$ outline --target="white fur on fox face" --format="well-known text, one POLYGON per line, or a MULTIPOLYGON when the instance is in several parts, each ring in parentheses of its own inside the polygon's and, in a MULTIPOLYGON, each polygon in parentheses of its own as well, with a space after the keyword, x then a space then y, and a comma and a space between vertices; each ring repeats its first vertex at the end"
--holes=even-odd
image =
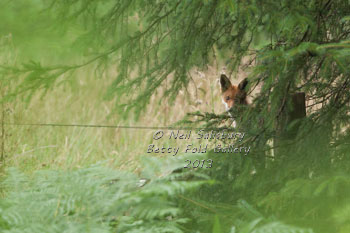
MULTIPOLYGON (((224 104, 226 111, 229 111, 231 109, 227 106, 229 105, 222 99, 222 103, 224 104)), ((237 125, 235 120, 233 120, 232 125, 233 128, 236 128, 237 125)), ((232 118, 233 118, 232 114, 230 113, 232 112, 228 112, 231 117, 232 118)))
POLYGON ((224 105, 227 112, 230 108, 229 108, 227 103, 222 99, 222 102, 224 105))

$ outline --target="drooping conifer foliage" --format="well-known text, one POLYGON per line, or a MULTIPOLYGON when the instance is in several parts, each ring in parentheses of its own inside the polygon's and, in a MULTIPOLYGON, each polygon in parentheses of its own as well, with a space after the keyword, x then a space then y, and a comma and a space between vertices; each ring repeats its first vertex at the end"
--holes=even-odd
POLYGON ((345 1, 242 1, 219 0, 215 1, 98 1, 83 0, 79 1, 53 1, 45 7, 58 19, 56 27, 60 27, 61 33, 68 33, 72 24, 84 24, 85 30, 75 38, 75 45, 90 51, 91 57, 76 65, 65 64, 61 62, 60 66, 47 67, 39 63, 32 62, 10 71, 27 75, 17 93, 51 86, 64 74, 85 65, 96 63, 101 69, 113 62, 117 67, 117 75, 106 96, 123 99, 119 105, 124 107, 123 112, 128 113, 132 108, 137 112, 145 108, 151 96, 166 79, 170 80, 166 96, 173 97, 190 82, 188 72, 194 67, 202 68, 209 64, 215 48, 223 56, 231 69, 237 69, 243 56, 249 56, 257 65, 253 67, 250 79, 253 87, 256 82, 265 83, 258 99, 262 102, 271 101, 271 109, 275 112, 279 109, 280 101, 284 94, 299 90, 307 91, 309 98, 327 106, 323 111, 341 113, 339 109, 347 101, 347 60, 349 24, 349 3, 345 1), (132 97, 128 95, 133 88, 138 88, 138 94, 132 97))
MULTIPOLYGON (((8 86, 8 98, 20 95, 28 99, 38 91, 46 91, 65 81, 74 80, 74 72, 83 67, 94 66, 97 76, 115 68, 115 76, 113 82, 106 92, 105 97, 116 101, 116 111, 123 116, 134 114, 138 116, 146 109, 152 96, 162 84, 167 83, 163 101, 173 101, 180 90, 186 89, 190 81, 189 71, 194 68, 203 69, 212 62, 214 56, 220 55, 230 70, 237 70, 243 58, 251 60, 248 89, 252 90, 260 84, 261 89, 251 106, 238 107, 233 114, 236 118, 238 129, 247 133, 246 143, 252 146, 252 153, 246 157, 217 157, 218 165, 207 173, 218 182, 211 186, 203 186, 189 198, 185 197, 178 202, 184 213, 173 207, 174 215, 154 214, 151 219, 136 220, 165 224, 158 232, 171 232, 170 228, 177 232, 216 232, 337 232, 344 233, 350 231, 350 148, 349 144, 350 100, 350 2, 346 0, 246 0, 149 0, 114 1, 110 0, 68 0, 64 1, 45 1, 44 12, 50 12, 50 28, 74 41, 74 45, 84 56, 78 56, 74 65, 60 61, 55 64, 47 64, 37 61, 11 66, 1 65, 1 81, 8 86), (298 92, 305 92, 307 117, 281 125, 293 106, 291 96, 298 92), (170 224, 162 218, 171 216, 181 221, 170 224), (72 33, 72 27, 79 27, 79 33, 72 33), (268 141, 275 140, 273 151, 268 141), (292 137, 282 132, 294 132, 292 137), (186 222, 182 217, 192 219, 186 222)), ((192 113, 185 122, 192 122, 192 116, 209 127, 219 126, 228 117, 205 113, 192 113)), ((142 197, 145 202, 150 201, 147 193, 127 191, 135 199, 142 197)), ((7 214, 1 220, 7 228, 13 223, 11 215, 7 214)), ((168 200, 179 196, 155 193, 168 205, 168 200)), ((20 193, 15 190, 9 197, 21 204, 20 193)), ((80 219, 80 211, 70 212, 63 208, 56 208, 80 219)), ((36 182, 28 192, 35 192, 44 185, 36 182)), ((136 232, 141 232, 136 222, 126 225, 136 232)), ((92 190, 98 190, 103 183, 95 183, 92 190)), ((90 198, 100 198, 100 193, 92 193, 90 198)), ((3 212, 12 208, 2 207, 3 212)), ((43 190, 50 195, 48 187, 43 190)), ((101 214, 109 214, 104 209, 101 214)))

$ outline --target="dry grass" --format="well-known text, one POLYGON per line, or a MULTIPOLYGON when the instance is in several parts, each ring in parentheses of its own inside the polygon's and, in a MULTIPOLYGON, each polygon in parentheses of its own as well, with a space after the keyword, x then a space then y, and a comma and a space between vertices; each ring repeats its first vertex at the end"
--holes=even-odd
MULTIPOLYGON (((164 126, 172 124, 181 119, 186 113, 198 110, 202 111, 220 113, 224 111, 220 98, 220 91, 218 81, 221 70, 210 67, 205 71, 191 71, 193 81, 188 88, 188 92, 182 91, 171 108, 165 101, 161 106, 157 104, 159 96, 155 96, 148 109, 138 122, 132 120, 122 121, 116 116, 107 117, 112 110, 114 103, 102 101, 102 96, 112 77, 104 77, 97 79, 91 76, 91 72, 87 69, 79 71, 77 86, 73 89, 68 86, 62 86, 50 92, 42 99, 37 96, 27 106, 19 100, 13 103, 6 104, 7 111, 5 121, 15 123, 46 123, 79 124, 124 125, 151 126, 164 126)), ((152 143, 152 136, 155 130, 133 129, 90 128, 68 127, 51 127, 17 126, 7 125, 5 145, 6 165, 19 167, 26 171, 33 171, 44 167, 58 169, 73 169, 102 160, 109 160, 111 165, 116 167, 134 170, 140 168, 139 155, 145 155, 149 144, 152 143)), ((161 142, 166 146, 173 143, 165 141, 161 142)))
MULTIPOLYGON (((58 87, 51 91, 43 98, 35 96, 28 106, 19 99, 15 102, 5 104, 5 121, 13 123, 45 123, 78 124, 119 125, 138 126, 168 126, 182 119, 186 113, 196 111, 221 113, 225 110, 220 99, 220 88, 218 79, 221 73, 231 74, 219 63, 200 71, 194 68, 190 73, 192 80, 186 91, 181 91, 176 100, 175 104, 171 106, 164 100, 161 105, 158 104, 161 91, 153 99, 146 112, 142 115, 140 120, 136 122, 131 118, 125 121, 120 120, 116 115, 109 116, 113 109, 113 102, 107 102, 102 100, 103 95, 113 79, 113 74, 107 74, 97 78, 93 74, 92 68, 84 68, 78 71, 76 84, 72 86, 68 85, 58 87)), ((166 140, 153 142, 152 137, 156 130, 97 128, 17 126, 6 125, 5 132, 5 157, 6 166, 15 166, 24 171, 31 172, 41 168, 60 169, 74 169, 103 160, 107 160, 111 166, 134 171, 141 170, 140 156, 145 155, 150 156, 146 152, 149 144, 153 143, 166 146, 177 146, 184 147, 189 143, 199 144, 199 141, 174 141, 166 140)), ((240 80, 247 75, 241 71, 236 74, 231 75, 231 79, 234 84, 238 84, 240 80)), ((165 84, 159 89, 171 88, 165 84)), ((155 156, 167 156, 162 154, 155 156)), ((8 52, 13 55, 17 53, 8 52)))

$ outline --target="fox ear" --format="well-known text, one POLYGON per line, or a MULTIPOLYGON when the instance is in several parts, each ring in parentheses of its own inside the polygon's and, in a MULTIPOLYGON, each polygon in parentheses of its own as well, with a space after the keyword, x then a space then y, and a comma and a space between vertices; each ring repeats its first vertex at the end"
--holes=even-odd
POLYGON ((246 77, 245 79, 240 82, 238 86, 238 87, 240 90, 244 90, 248 83, 248 81, 246 77))
POLYGON ((221 89, 223 93, 224 92, 229 89, 232 85, 231 82, 228 77, 224 74, 222 74, 220 78, 221 89))

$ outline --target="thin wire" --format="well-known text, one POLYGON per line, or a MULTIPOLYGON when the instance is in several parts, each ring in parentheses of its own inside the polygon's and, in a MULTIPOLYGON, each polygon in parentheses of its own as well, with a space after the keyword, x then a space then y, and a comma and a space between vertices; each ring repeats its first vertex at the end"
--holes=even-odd
MULTIPOLYGON (((24 126, 35 126, 42 127, 40 126, 49 127, 74 127, 95 128, 108 128, 129 129, 134 129, 155 130, 175 130, 181 130, 200 129, 204 129, 208 130, 208 128, 185 127, 179 127, 163 126, 159 127, 151 126, 130 126, 110 125, 103 125, 83 124, 66 124, 46 123, 4 123, 5 125, 24 126)), ((221 130, 226 128, 215 128, 216 130, 221 129, 221 130)))

